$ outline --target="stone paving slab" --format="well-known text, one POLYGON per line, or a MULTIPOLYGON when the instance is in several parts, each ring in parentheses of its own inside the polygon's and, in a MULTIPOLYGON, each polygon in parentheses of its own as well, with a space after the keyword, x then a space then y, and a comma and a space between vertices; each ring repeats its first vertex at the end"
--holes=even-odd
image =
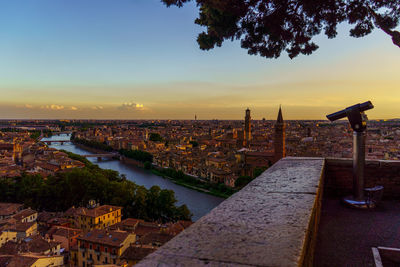
POLYGON ((315 194, 321 185, 320 182, 320 178, 322 174, 324 166, 324 158, 308 158, 304 159, 294 158, 286 158, 278 163, 280 164, 275 164, 241 191, 240 192, 263 190, 266 192, 309 193, 315 194))

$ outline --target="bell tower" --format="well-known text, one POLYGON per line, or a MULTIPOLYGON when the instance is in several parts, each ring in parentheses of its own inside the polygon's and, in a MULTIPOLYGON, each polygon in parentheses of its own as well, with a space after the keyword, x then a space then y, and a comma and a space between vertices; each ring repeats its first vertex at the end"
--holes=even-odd
POLYGON ((277 120, 275 126, 274 147, 274 158, 275 162, 279 161, 280 159, 285 157, 286 156, 285 143, 285 124, 283 120, 282 111, 280 105, 277 120))
POLYGON ((249 143, 251 139, 251 122, 250 109, 248 108, 246 109, 245 118, 245 123, 244 136, 245 146, 249 146, 249 143))

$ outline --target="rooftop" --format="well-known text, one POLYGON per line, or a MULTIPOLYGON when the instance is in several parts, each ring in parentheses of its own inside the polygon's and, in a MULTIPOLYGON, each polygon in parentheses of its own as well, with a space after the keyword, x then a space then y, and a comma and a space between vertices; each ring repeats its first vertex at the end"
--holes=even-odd
POLYGON ((105 230, 95 229, 79 237, 78 236, 78 240, 84 241, 101 244, 113 246, 117 246, 118 247, 122 245, 122 244, 126 239, 129 235, 129 233, 128 232, 120 231, 111 231, 105 230))
POLYGON ((0 203, 0 216, 9 216, 16 213, 20 210, 22 209, 23 205, 24 204, 12 203, 0 203))
POLYGON ((122 209, 122 207, 116 206, 107 205, 104 205, 90 209, 82 207, 76 209, 76 214, 79 215, 87 216, 92 217, 97 217, 102 216, 109 213, 122 209))

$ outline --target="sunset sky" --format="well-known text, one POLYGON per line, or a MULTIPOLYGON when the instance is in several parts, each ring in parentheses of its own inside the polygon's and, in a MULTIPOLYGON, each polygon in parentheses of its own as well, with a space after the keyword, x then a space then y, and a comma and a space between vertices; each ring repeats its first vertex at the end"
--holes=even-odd
POLYGON ((279 105, 282 104, 285 119, 324 119, 325 115, 356 103, 371 100, 376 108, 367 113, 371 119, 400 118, 400 49, 393 45, 389 37, 378 30, 365 38, 357 39, 349 37, 347 25, 341 25, 338 38, 330 40, 323 36, 316 37, 316 41, 320 48, 312 56, 299 56, 291 61, 285 53, 280 59, 269 59, 248 55, 246 50, 240 48, 239 42, 225 42, 222 47, 209 51, 201 51, 195 39, 203 29, 193 23, 199 12, 193 3, 181 8, 167 8, 158 0, 13 0, 0 2, 0 118, 67 118, 112 119, 188 119, 197 114, 199 119, 243 119, 245 108, 250 107, 254 119, 275 119, 279 105))

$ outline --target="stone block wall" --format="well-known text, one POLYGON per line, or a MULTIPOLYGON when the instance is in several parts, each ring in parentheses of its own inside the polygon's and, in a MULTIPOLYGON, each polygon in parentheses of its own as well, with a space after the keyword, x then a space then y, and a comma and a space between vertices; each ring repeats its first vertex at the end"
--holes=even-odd
MULTIPOLYGON (((387 199, 400 199, 400 161, 376 160, 367 160, 365 167, 365 187, 373 187, 379 185, 384 186, 384 190, 383 197, 387 199)), ((325 177, 325 193, 328 196, 343 196, 352 194, 353 181, 352 170, 352 159, 330 158, 326 158, 325 177)))
POLYGON ((146 266, 257 266, 312 266, 320 213, 323 187, 325 159, 321 158, 284 158, 275 164, 240 191, 222 203, 205 216, 139 263, 137 267, 146 266))

